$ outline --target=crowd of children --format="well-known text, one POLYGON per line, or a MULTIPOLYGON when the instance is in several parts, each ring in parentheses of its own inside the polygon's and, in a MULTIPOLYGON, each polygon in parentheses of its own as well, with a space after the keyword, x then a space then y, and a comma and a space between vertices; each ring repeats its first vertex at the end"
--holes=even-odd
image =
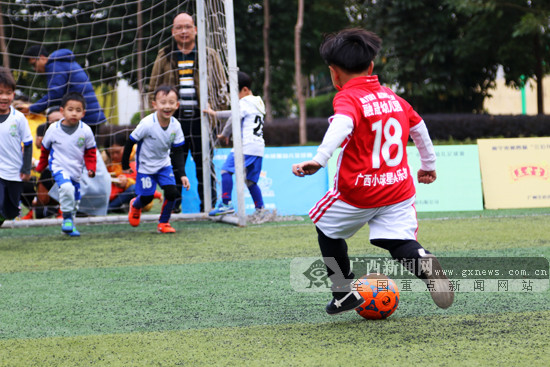
MULTIPOLYGON (((29 125, 28 102, 14 102, 16 85, 11 72, 3 67, 0 71, 0 139, 7 144, 1 144, 0 159, 10 163, 0 164, 0 225, 7 219, 13 219, 20 215, 20 203, 30 209, 21 219, 37 219, 53 216, 62 219, 61 231, 74 238, 81 235, 74 224, 81 197, 81 178, 83 173, 91 178, 95 176, 97 146, 93 130, 83 121, 86 111, 86 100, 80 93, 70 92, 63 96, 60 105, 48 109, 44 122, 37 126, 35 144, 38 159, 32 165, 33 139, 29 125), (58 197, 53 198, 48 194, 55 184, 58 189, 58 197), (31 165, 35 176, 31 179, 31 165)), ((157 229, 159 233, 174 233, 175 229, 168 223, 176 202, 181 199, 180 185, 188 191, 191 185, 185 174, 184 136, 181 125, 174 115, 179 107, 178 90, 174 87, 162 84, 154 91, 152 105, 154 112, 143 118, 127 139, 126 133, 116 133, 102 155, 111 176, 111 193, 108 207, 110 212, 128 212, 128 221, 133 226, 139 226, 142 211, 150 210, 155 198, 163 202, 157 229), (181 177, 175 177, 173 172, 178 172, 181 177), (164 195, 156 188, 161 187, 164 195)), ((262 99, 251 92, 251 76, 239 71, 239 102, 247 187, 253 199, 257 212, 264 210, 262 194, 258 184, 264 151, 263 128, 265 109, 262 99)), ((222 168, 222 196, 216 208, 208 214, 213 217, 235 212, 231 202, 232 176, 235 171, 234 154, 232 150, 222 168)), ((224 130, 216 137, 227 145, 232 133, 231 111, 215 111, 209 108, 203 112, 211 116, 227 120, 224 130)))

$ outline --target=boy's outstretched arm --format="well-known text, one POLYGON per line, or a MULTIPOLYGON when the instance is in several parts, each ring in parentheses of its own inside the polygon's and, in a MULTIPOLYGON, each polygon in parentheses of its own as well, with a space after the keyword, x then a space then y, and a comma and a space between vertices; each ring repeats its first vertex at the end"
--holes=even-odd
POLYGON ((435 170, 431 171, 425 171, 421 169, 419 169, 417 174, 418 182, 421 183, 428 184, 432 183, 436 180, 437 176, 435 170))
POLYGON ((419 152, 421 161, 421 167, 417 173, 417 178, 419 183, 429 184, 435 181, 437 177, 435 169, 436 167, 436 156, 434 148, 426 126, 423 120, 421 122, 414 126, 410 129, 410 135, 419 152))
POLYGON ((306 175, 311 175, 315 173, 321 168, 322 168, 321 164, 313 160, 309 160, 311 161, 305 161, 297 164, 293 164, 292 169, 293 174, 299 177, 302 177, 306 175))
POLYGON ((321 167, 325 167, 335 150, 340 146, 353 130, 353 121, 350 117, 343 115, 334 115, 329 119, 330 125, 326 132, 322 142, 312 160, 299 163, 292 166, 292 172, 297 176, 302 177, 306 175, 311 175, 317 172, 321 167))

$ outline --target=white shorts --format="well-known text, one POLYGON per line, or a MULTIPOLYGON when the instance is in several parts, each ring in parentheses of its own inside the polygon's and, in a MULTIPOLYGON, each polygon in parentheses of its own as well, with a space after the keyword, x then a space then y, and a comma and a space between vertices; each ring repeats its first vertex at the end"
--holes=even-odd
POLYGON ((396 204, 375 208, 364 209, 355 207, 343 201, 338 199, 339 194, 330 191, 309 211, 309 216, 320 230, 327 236, 334 239, 345 239, 352 236, 368 222, 370 233, 369 239, 411 239, 416 240, 418 228, 418 224, 415 206, 415 197, 406 200, 396 204))

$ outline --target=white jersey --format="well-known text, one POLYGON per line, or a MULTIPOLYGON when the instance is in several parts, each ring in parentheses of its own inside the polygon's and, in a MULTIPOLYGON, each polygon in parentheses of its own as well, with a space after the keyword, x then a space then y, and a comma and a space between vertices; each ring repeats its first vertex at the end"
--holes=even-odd
POLYGON ((32 144, 33 140, 29 125, 27 120, 23 114, 10 106, 10 112, 8 117, 4 122, 0 123, 0 178, 9 181, 21 181, 20 174, 23 163, 22 149, 21 144, 32 144))
POLYGON ((49 165, 50 169, 54 174, 61 171, 71 179, 79 183, 81 177, 84 165, 84 154, 86 150, 96 147, 94 135, 90 127, 86 124, 80 121, 76 130, 71 134, 66 133, 61 126, 63 119, 50 125, 46 132, 41 145, 46 149, 50 151, 49 160, 49 165))
MULTIPOLYGON (((244 97, 239 100, 239 108, 240 112, 243 150, 243 154, 263 157, 264 154, 265 144, 263 137, 263 128, 265 113, 265 106, 261 98, 262 97, 250 95, 244 97)), ((221 135, 227 136, 231 136, 231 119, 229 118, 221 135)), ((225 118, 230 117, 230 111, 221 111, 217 113, 217 117, 225 118)))
POLYGON ((172 117, 168 126, 166 129, 162 128, 158 121, 157 113, 155 112, 142 119, 136 128, 130 135, 130 139, 139 145, 136 151, 136 165, 138 173, 150 174, 154 174, 163 168, 171 165, 170 155, 170 149, 184 145, 184 135, 180 124, 176 118, 172 117))

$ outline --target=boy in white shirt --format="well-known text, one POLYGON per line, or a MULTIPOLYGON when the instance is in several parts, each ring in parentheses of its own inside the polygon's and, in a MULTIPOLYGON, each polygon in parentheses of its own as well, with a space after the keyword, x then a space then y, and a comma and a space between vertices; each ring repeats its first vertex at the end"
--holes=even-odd
MULTIPOLYGON (((263 128, 265 113, 265 106, 263 100, 258 96, 254 96, 251 90, 251 80, 250 76, 243 72, 238 71, 239 97, 239 105, 242 140, 244 159, 244 163, 246 170, 246 183, 255 205, 256 212, 261 212, 264 208, 263 198, 261 190, 257 184, 260 176, 264 152, 265 144, 263 137, 263 128)), ((234 153, 231 151, 222 167, 222 200, 215 209, 210 212, 208 216, 218 216, 235 212, 231 200, 231 196, 233 185, 232 176, 235 171, 234 153)), ((232 131, 231 111, 214 111, 209 108, 205 112, 212 116, 219 118, 228 118, 222 133, 217 137, 227 145, 232 131)))
POLYGON ((131 225, 135 227, 140 224, 141 209, 152 201, 158 184, 163 189, 165 198, 157 227, 158 233, 173 233, 177 231, 168 223, 176 201, 181 195, 177 188, 169 152, 173 150, 174 164, 181 175, 182 186, 189 190, 190 186, 189 180, 185 175, 185 164, 183 148, 184 144, 184 136, 180 123, 172 116, 179 106, 177 90, 173 86, 161 85, 154 91, 152 105, 156 111, 142 119, 130 136, 124 148, 122 160, 122 167, 124 172, 131 173, 129 161, 133 146, 137 142, 136 161, 137 173, 135 190, 138 197, 131 200, 128 217, 131 225))
POLYGON ((22 180, 27 182, 30 178, 30 174, 32 162, 32 145, 33 141, 32 136, 27 120, 23 114, 12 107, 11 105, 15 96, 16 83, 10 71, 4 67, 0 67, 0 227, 6 219, 13 219, 19 215, 19 204, 23 187, 22 180), (23 153, 20 145, 23 144, 23 153))
POLYGON ((80 178, 85 165, 88 176, 94 178, 96 169, 96 142, 91 128, 80 120, 85 116, 86 103, 84 97, 78 92, 69 92, 62 98, 60 110, 64 118, 52 124, 48 129, 42 141, 42 150, 40 160, 36 170, 41 173, 48 165, 55 181, 59 187, 59 197, 60 207, 63 216, 62 231, 70 236, 80 236, 80 232, 76 228, 74 224, 74 218, 81 199, 80 188, 80 178))

